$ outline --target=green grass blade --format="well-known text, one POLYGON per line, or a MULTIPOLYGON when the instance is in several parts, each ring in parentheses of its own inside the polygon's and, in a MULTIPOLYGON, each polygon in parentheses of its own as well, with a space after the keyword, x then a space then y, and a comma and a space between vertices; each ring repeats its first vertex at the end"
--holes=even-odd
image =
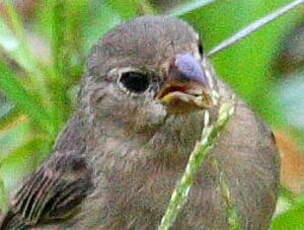
POLYGON ((11 55, 17 62, 21 64, 24 69, 29 73, 32 84, 32 88, 33 88, 44 94, 48 93, 47 92, 46 87, 44 79, 44 73, 40 67, 42 65, 34 55, 32 51, 29 46, 29 44, 26 33, 25 28, 20 18, 14 7, 13 3, 5 3, 4 6, 7 12, 8 17, 8 21, 10 21, 11 29, 11 33, 9 30, 1 21, 2 26, 2 30, 8 30, 5 32, 9 35, 13 36, 16 44, 14 50, 12 50, 11 55))
MULTIPOLYGON (((172 194, 168 205, 164 215, 158 228, 158 230, 169 230, 174 223, 178 215, 182 209, 186 202, 192 185, 197 174, 199 169, 207 155, 210 150, 214 145, 216 140, 221 134, 226 124, 233 114, 235 108, 234 102, 234 98, 222 104, 220 108, 218 119, 213 123, 209 121, 209 113, 205 117, 205 126, 202 131, 201 139, 196 144, 190 156, 187 164, 183 174, 181 178, 178 182, 172 194)), ((238 223, 236 223, 238 218, 234 214, 233 218, 230 211, 228 218, 236 221, 230 225, 230 230, 238 230, 238 223)))
POLYGON ((102 35, 104 34, 116 25, 120 23, 124 20, 120 14, 114 9, 105 2, 99 3, 101 4, 96 4, 96 2, 92 1, 89 5, 89 13, 90 11, 89 19, 90 23, 88 23, 84 29, 84 35, 86 39, 85 44, 85 52, 88 53, 92 46, 92 45, 96 44, 102 35))
POLYGON ((43 106, 34 96, 30 95, 27 91, 17 79, 14 75, 4 64, 0 62, 0 74, 1 72, 0 81, 0 89, 4 92, 7 97, 26 113, 34 120, 36 121, 40 128, 50 133, 54 132, 53 131, 52 123, 50 122, 50 118, 47 112, 43 107, 43 106))
POLYGON ((0 161, 4 158, 8 156, 12 151, 21 145, 28 139, 31 127, 30 124, 28 117, 25 115, 19 115, 21 116, 15 118, 12 122, 9 123, 1 129, 0 130, 0 161))
POLYGON ((304 228, 304 200, 302 199, 295 204, 287 211, 281 214, 274 218, 271 225, 270 230, 303 230, 304 228))
POLYGON ((172 9, 165 11, 163 14, 176 17, 181 16, 185 14, 203 7, 216 1, 217 0, 191 0, 189 1, 185 1, 185 2, 178 5, 172 9))
MULTIPOLYGON (((293 11, 279 18, 253 34, 249 37, 240 41, 239 43, 212 57, 217 73, 225 79, 234 89, 245 100, 272 125, 277 125, 281 122, 280 113, 276 107, 276 103, 268 97, 271 89, 272 59, 277 55, 281 40, 283 34, 287 32, 291 27, 295 25, 296 19, 300 17, 300 10, 293 10, 293 11)), ((201 36, 204 40, 204 44, 205 50, 209 50, 238 31, 253 21, 292 1, 288 0, 279 0, 275 2, 260 0, 253 1, 233 0, 217 1, 199 10, 194 11, 184 16, 193 25, 200 30, 201 36)))
POLYGON ((37 167, 40 162, 41 158, 40 156, 41 152, 47 142, 45 140, 38 138, 31 138, 24 142, 24 144, 20 146, 13 151, 5 158, 1 159, 0 166, 0 179, 4 182, 5 190, 8 192, 14 191, 13 188, 25 178, 23 177, 37 167))

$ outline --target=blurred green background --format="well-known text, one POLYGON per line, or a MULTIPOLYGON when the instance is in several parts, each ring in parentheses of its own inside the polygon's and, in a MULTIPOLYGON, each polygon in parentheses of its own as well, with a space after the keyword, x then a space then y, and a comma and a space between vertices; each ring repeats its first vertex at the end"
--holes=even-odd
MULTIPOLYGON (((18 183, 41 163, 49 154, 56 137, 73 110, 79 81, 85 69, 85 60, 90 48, 102 35, 116 24, 139 15, 148 14, 161 14, 177 16, 189 22, 201 35, 206 52, 251 22, 292 1, 290 0, 198 0, 194 1, 178 0, 17 0, 1 1, 0 3, 0 206, 3 211, 7 208, 7 198, 16 188, 18 183)), ((219 76, 229 83, 234 90, 275 130, 282 157, 282 183, 281 196, 271 229, 298 230, 304 229, 304 168, 304 130, 304 79, 303 75, 304 51, 304 7, 299 7, 226 50, 215 55, 212 60, 219 76)))

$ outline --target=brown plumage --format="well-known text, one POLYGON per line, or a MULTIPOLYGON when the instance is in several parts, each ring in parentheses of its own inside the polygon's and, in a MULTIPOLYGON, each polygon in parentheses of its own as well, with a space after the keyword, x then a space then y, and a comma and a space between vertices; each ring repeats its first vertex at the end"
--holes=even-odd
MULTIPOLYGON (((210 95, 217 92, 220 97, 217 102, 221 104, 234 93, 216 77, 204 54, 199 51, 199 38, 192 28, 184 22, 176 19, 157 16, 144 16, 118 26, 105 35, 98 44, 94 46, 88 60, 88 67, 79 95, 79 105, 63 132, 59 137, 53 153, 40 169, 30 177, 12 199, 9 211, 2 221, 1 230, 40 229, 48 229, 145 230, 156 229, 163 215, 174 187, 181 175, 196 141, 200 138, 205 113, 208 109, 212 119, 216 119, 218 107, 210 95)), ((242 229, 251 230, 260 230, 267 229, 276 204, 279 178, 279 163, 277 151, 270 131, 241 100, 237 99, 235 113, 205 161, 193 186, 187 203, 172 229, 177 230, 213 230, 230 229, 227 214, 228 207, 234 207, 239 217, 242 229), (224 180, 230 192, 229 201, 223 193, 221 184, 224 180)))

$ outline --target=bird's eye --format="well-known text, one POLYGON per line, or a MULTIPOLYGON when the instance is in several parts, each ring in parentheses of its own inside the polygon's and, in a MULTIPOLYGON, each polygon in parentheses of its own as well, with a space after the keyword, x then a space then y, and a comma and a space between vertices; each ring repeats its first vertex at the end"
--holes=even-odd
POLYGON ((136 93, 141 93, 147 90, 149 86, 149 79, 147 75, 143 73, 131 71, 132 72, 126 72, 122 74, 119 81, 123 86, 124 87, 131 92, 136 93))

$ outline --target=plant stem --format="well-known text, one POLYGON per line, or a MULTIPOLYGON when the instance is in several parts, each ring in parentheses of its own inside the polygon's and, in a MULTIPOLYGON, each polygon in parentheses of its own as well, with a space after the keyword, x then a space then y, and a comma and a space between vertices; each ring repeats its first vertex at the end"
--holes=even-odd
POLYGON ((209 150, 213 147, 218 136, 220 135, 226 124, 234 112, 234 103, 230 102, 227 102, 222 105, 219 110, 219 115, 217 121, 213 124, 209 124, 209 114, 206 110, 205 119, 205 127, 203 128, 201 140, 197 143, 194 149, 191 154, 184 173, 181 179, 178 183, 173 193, 165 214, 162 219, 160 226, 159 225, 158 230, 168 230, 173 224, 177 216, 182 209, 187 200, 188 195, 192 185, 195 177, 199 169, 207 155, 209 150))
POLYGON ((260 29, 264 26, 268 24, 272 21, 287 13, 291 10, 295 8, 304 3, 304 0, 296 0, 278 9, 262 18, 259 19, 250 24, 236 33, 231 37, 225 40, 219 44, 210 51, 208 52, 207 56, 212 56, 217 53, 229 47, 240 40, 247 37, 247 36, 256 31, 260 29))

